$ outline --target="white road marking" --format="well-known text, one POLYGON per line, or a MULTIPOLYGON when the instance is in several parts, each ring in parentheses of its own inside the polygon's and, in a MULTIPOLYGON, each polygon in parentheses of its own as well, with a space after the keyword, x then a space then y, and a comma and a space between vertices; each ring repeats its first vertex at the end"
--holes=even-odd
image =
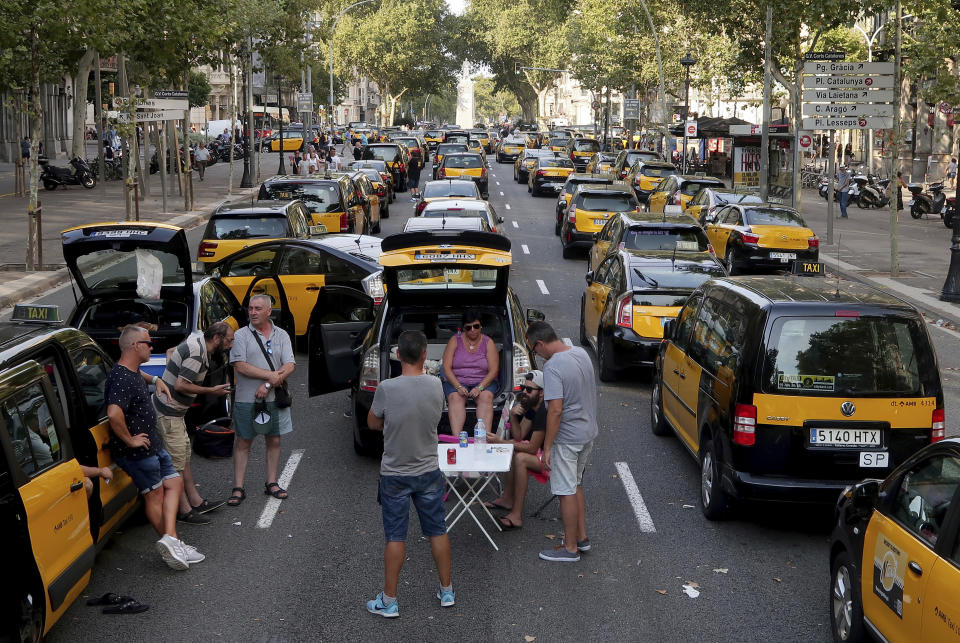
POLYGON ((515 221, 510 222, 512 223, 513 227, 518 229, 519 227, 517 222, 515 221))
POLYGON ((524 244, 522 244, 521 247, 524 254, 530 254, 528 246, 524 244))
POLYGON ((500 183, 499 181, 498 181, 495 182, 499 187, 500 183))
POLYGON ((504 196, 504 192, 502 191, 499 192, 500 196, 504 196))
POLYGON ((543 280, 537 279, 536 282, 537 283, 539 288, 544 295, 548 295, 550 294, 543 280))
POLYGON ((655 527, 638 488, 626 462, 616 462, 615 465, 629 500, 632 506, 641 531, 647 533, 656 533, 655 527))
MULTIPOLYGON (((289 486, 295 471, 304 453, 304 449, 295 449, 292 452, 277 482, 281 488, 287 489, 289 486)), ((270 528, 281 505, 282 500, 270 496, 257 523, 257 528, 270 528)))
POLYGON ((573 343, 571 339, 567 337, 563 337, 562 340, 567 346, 573 347, 573 343))
POLYGON ((505 208, 508 210, 512 209, 511 208, 510 204, 505 204, 505 208))

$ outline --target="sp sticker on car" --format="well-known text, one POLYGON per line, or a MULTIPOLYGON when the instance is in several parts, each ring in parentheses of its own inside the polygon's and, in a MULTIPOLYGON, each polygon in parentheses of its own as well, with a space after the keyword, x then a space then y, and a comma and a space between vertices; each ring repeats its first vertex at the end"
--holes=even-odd
POLYGON ((903 600, 904 570, 906 566, 906 554, 880 533, 876 543, 874 558, 873 591, 898 617, 902 619, 903 607, 903 600))

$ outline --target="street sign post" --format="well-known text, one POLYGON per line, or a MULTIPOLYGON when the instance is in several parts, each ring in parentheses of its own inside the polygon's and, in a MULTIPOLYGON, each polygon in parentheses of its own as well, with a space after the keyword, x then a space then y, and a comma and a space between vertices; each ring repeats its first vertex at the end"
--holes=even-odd
POLYGON ((887 116, 892 117, 894 113, 893 106, 889 104, 876 103, 802 103, 802 116, 809 116, 887 116))
POLYGON ((839 75, 814 76, 804 75, 803 89, 867 89, 871 88, 890 89, 894 87, 893 76, 869 75, 839 75))
POLYGON ((137 110, 153 110, 174 109, 183 111, 189 109, 189 101, 186 99, 145 99, 137 104, 137 110))
POLYGON ((802 127, 805 129, 817 130, 834 129, 847 129, 852 130, 875 129, 887 129, 893 127, 893 117, 861 117, 857 118, 841 117, 817 117, 815 118, 802 118, 802 127))
POLYGON ((313 110, 313 97, 312 93, 306 92, 298 93, 296 99, 297 108, 297 112, 304 113, 311 113, 313 110))
POLYGON ((799 145, 801 149, 808 150, 812 147, 812 137, 808 134, 804 133, 799 136, 799 145))
POLYGON ((688 121, 685 125, 685 131, 686 137, 696 137, 698 130, 698 125, 697 121, 688 121))
POLYGON ((189 94, 187 90, 156 90, 152 93, 154 93, 155 98, 176 98, 185 99, 189 97, 189 94))
MULTIPOLYGON (((137 112, 136 117, 137 122, 154 122, 172 120, 180 120, 184 118, 184 110, 160 110, 158 111, 153 111, 137 112)), ((130 115, 124 112, 119 112, 116 118, 117 122, 126 123, 130 122, 130 115)))
POLYGON ((804 63, 804 74, 858 74, 891 75, 894 73, 894 62, 827 62, 809 61, 804 63))
POLYGON ((640 99, 624 99, 623 118, 626 120, 635 120, 639 119, 640 99))
POLYGON ((859 103, 872 102, 889 102, 894 100, 893 89, 808 89, 802 91, 802 100, 806 102, 855 102, 859 103))

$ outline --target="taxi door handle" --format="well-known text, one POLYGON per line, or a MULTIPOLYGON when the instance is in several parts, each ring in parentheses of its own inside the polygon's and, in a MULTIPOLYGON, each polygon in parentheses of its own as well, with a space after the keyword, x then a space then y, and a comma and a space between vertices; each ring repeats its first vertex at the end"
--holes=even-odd
POLYGON ((314 284, 310 284, 305 287, 306 292, 307 291, 319 291, 320 287, 314 284))
POLYGON ((70 490, 71 492, 75 492, 78 491, 84 487, 84 485, 83 481, 79 481, 72 484, 71 483, 70 490))
POLYGON ((914 561, 910 561, 908 564, 908 568, 915 574, 922 577, 923 572, 922 568, 918 563, 914 561))

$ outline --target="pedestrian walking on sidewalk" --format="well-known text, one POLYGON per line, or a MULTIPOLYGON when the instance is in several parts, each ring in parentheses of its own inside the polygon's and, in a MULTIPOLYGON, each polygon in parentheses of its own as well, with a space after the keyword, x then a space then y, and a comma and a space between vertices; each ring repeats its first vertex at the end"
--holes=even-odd
POLYGON ((205 169, 210 159, 210 152, 203 144, 198 145, 194 154, 194 158, 197 165, 200 182, 204 180, 205 169))
POLYGON ((585 498, 582 486, 583 473, 598 433, 596 376, 591 358, 583 348, 569 346, 560 339, 553 328, 545 322, 533 322, 526 331, 526 341, 529 348, 546 361, 543 368, 544 398, 547 404, 547 421, 542 456, 543 470, 550 472, 551 492, 560 498, 561 512, 564 528, 564 541, 556 548, 540 551, 539 558, 555 562, 576 562, 580 560, 580 553, 589 551, 591 546, 586 532, 585 517, 585 498))
POLYGON ((847 207, 849 200, 849 192, 851 185, 851 175, 848 170, 846 165, 841 165, 837 172, 837 187, 840 197, 840 218, 848 218, 847 211, 847 207))
POLYGON ((955 190, 956 188, 957 166, 958 168, 957 159, 952 157, 948 164, 947 171, 947 177, 949 181, 950 188, 955 190))
POLYGON ((388 618, 399 617, 399 609, 397 601, 399 576, 404 562, 411 500, 416 508, 422 533, 429 540, 440 583, 436 593, 442 608, 455 605, 455 594, 452 586, 450 545, 445 523, 444 491, 445 483, 438 464, 436 428, 442 415, 444 397, 440 379, 431 375, 425 375, 423 369, 426 358, 427 338, 421 331, 404 331, 398 338, 398 354, 401 364, 401 375, 381 382, 376 391, 367 419, 369 428, 383 431, 384 452, 381 462, 378 495, 385 535, 383 591, 365 604, 368 611, 388 618))

